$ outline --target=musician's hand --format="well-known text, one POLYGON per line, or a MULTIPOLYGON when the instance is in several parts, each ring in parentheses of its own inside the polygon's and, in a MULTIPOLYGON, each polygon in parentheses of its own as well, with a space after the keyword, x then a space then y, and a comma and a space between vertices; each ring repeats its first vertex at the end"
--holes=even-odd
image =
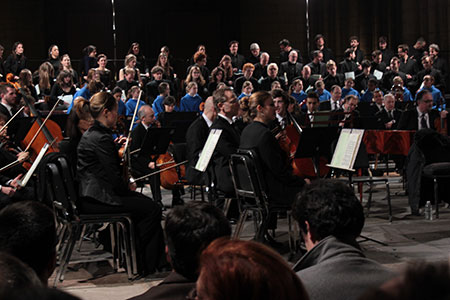
POLYGON ((391 122, 385 123, 385 125, 386 129, 391 129, 392 125, 393 125, 393 121, 389 121, 391 122))
POLYGON ((114 140, 114 141, 119 144, 124 144, 126 142, 127 138, 128 137, 122 136, 118 137, 114 140))
POLYGON ((14 195, 15 191, 16 190, 12 187, 3 186, 2 185, 1 190, 2 193, 8 195, 6 196, 12 197, 14 195))
POLYGON ((440 116, 442 120, 443 119, 447 118, 448 112, 447 110, 444 110, 440 112, 440 116))
POLYGON ((28 159, 29 157, 29 152, 21 152, 17 154, 17 157, 19 161, 24 161, 28 159))
POLYGON ((22 174, 20 174, 15 178, 13 179, 9 185, 15 189, 20 189, 21 187, 18 183, 18 181, 22 178, 22 174))
POLYGON ((304 178, 305 183, 307 184, 311 184, 311 180, 307 178, 304 178))
POLYGON ((339 125, 339 127, 345 127, 345 122, 340 122, 339 125))
POLYGON ((137 186, 135 182, 130 182, 129 185, 129 189, 132 191, 136 191, 137 187, 137 186))
POLYGON ((155 169, 156 166, 155 161, 154 163, 153 161, 149 163, 148 166, 150 169, 155 169))

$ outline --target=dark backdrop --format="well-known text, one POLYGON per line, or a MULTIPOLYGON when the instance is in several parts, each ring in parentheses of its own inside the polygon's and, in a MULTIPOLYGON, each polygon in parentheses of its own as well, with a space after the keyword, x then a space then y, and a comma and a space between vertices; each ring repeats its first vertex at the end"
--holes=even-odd
MULTIPOLYGON (((305 1, 300 0, 220 1, 194 0, 190 1, 180 0, 116 0, 117 57, 122 60, 132 42, 138 41, 148 60, 154 61, 163 45, 170 47, 178 74, 184 75, 186 60, 192 56, 198 44, 204 43, 213 66, 227 50, 229 40, 236 39, 241 42, 240 52, 248 56, 250 43, 257 42, 276 59, 279 53, 278 40, 288 38, 305 56, 308 51, 306 37, 305 1)), ((348 43, 348 36, 359 35, 361 42, 361 47, 367 55, 375 49, 378 36, 383 35, 388 36, 390 48, 396 49, 396 45, 405 42, 411 45, 421 35, 428 41, 440 44, 442 54, 447 57, 449 47, 450 27, 449 14, 450 0, 380 0, 374 1, 352 0, 309 0, 311 38, 318 33, 322 33, 326 39, 327 46, 333 49, 339 60, 348 43)), ((104 53, 113 59, 112 18, 111 0, 79 0, 75 1, 47 0, 16 0, 3 3, 0 21, 0 42, 5 48, 5 57, 10 53, 12 44, 18 39, 25 44, 25 54, 30 60, 30 67, 33 71, 46 58, 48 48, 52 43, 60 46, 61 54, 68 53, 75 61, 81 57, 81 51, 86 45, 95 44, 99 53, 104 53)))

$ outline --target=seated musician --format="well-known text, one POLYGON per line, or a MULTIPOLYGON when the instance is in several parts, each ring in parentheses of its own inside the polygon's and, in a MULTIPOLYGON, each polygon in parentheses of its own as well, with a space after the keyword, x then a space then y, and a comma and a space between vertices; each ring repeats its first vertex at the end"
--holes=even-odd
POLYGON ((118 108, 117 102, 111 94, 105 92, 101 92, 94 95, 90 100, 90 109, 92 116, 95 120, 93 125, 83 134, 78 147, 78 154, 77 177, 79 181, 80 199, 80 210, 84 213, 98 214, 107 213, 130 213, 135 226, 137 242, 138 264, 138 270, 141 275, 146 275, 154 272, 166 262, 164 251, 164 243, 161 225, 161 208, 152 199, 134 191, 136 187, 135 183, 131 183, 123 176, 117 146, 112 137, 112 129, 117 122, 118 108))
POLYGON ((342 107, 334 111, 341 114, 334 115, 330 116, 330 121, 332 121, 329 126, 338 126, 344 128, 360 128, 359 112, 360 111, 356 110, 358 103, 358 97, 354 95, 348 95, 343 99, 342 107))
POLYGON ((187 148, 187 158, 189 162, 186 171, 186 178, 189 183, 204 184, 204 180, 202 174, 194 169, 208 137, 210 128, 217 115, 214 105, 212 96, 208 98, 205 103, 203 114, 194 121, 189 127, 186 133, 186 139, 188 142, 186 146, 187 148))
MULTIPOLYGON (((153 109, 148 105, 143 105, 138 112, 137 117, 140 121, 131 133, 130 152, 140 149, 148 128, 157 127, 161 127, 160 123, 156 121, 153 109)), ((158 170, 156 162, 159 156, 143 155, 138 151, 137 153, 132 155, 131 159, 132 175, 138 177, 149 174, 158 170)), ((153 199, 163 207, 162 203, 160 174, 156 174, 156 175, 149 177, 151 190, 152 191, 153 199)), ((179 189, 174 188, 172 191, 172 206, 183 203, 181 199, 179 189)))
POLYGON ((380 129, 392 130, 396 129, 401 115, 401 111, 395 108, 395 98, 393 94, 385 94, 383 101, 384 107, 377 113, 375 115, 379 124, 380 129))
POLYGON ((270 130, 268 126, 276 117, 275 109, 272 97, 269 92, 261 91, 253 94, 250 98, 248 104, 248 113, 253 122, 246 126, 242 133, 240 141, 240 148, 255 150, 260 162, 269 198, 272 203, 290 205, 293 201, 295 196, 302 188, 305 184, 305 180, 292 174, 292 168, 289 162, 287 154, 283 151, 274 135, 270 130))
POLYGON ((311 124, 314 122, 314 113, 318 111, 319 107, 319 97, 316 92, 312 91, 310 91, 307 96, 306 100, 307 112, 302 114, 300 117, 300 126, 308 128, 311 128, 315 125, 311 124))
POLYGON ((169 114, 173 113, 176 109, 176 99, 172 96, 166 96, 162 102, 163 110, 157 115, 157 119, 159 123, 160 123, 162 127, 167 126, 167 114, 169 114))

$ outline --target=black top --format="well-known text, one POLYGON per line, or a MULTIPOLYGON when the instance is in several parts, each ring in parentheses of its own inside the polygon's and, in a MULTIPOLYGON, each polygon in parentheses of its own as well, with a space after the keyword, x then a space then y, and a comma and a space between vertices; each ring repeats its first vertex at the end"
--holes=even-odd
POLYGON ((120 165, 121 161, 118 154, 118 150, 112 136, 112 131, 96 120, 93 125, 83 135, 79 143, 77 150, 78 160, 77 169, 78 173, 77 176, 80 183, 80 197, 89 197, 99 202, 111 205, 121 205, 120 195, 126 195, 128 191, 128 186, 123 177, 120 165))
POLYGON ((16 55, 16 57, 15 58, 13 54, 10 54, 7 58, 4 63, 5 74, 4 74, 6 77, 6 74, 11 73, 15 75, 15 76, 19 76, 21 70, 25 69, 26 68, 27 60, 25 56, 23 55, 16 55))
POLYGON ((187 148, 187 152, 188 166, 186 170, 186 179, 191 183, 202 183, 202 177, 201 173, 195 170, 194 168, 198 161, 199 155, 203 148, 205 144, 209 134, 209 128, 204 118, 200 116, 190 125, 186 133, 187 148))

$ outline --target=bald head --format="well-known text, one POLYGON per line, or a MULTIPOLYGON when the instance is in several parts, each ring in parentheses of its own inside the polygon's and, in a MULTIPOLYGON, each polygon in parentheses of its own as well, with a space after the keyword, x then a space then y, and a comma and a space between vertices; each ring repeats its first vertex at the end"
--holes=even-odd
POLYGON ((217 112, 216 112, 212 96, 209 96, 205 102, 204 110, 203 112, 207 118, 213 122, 217 114, 217 112))
POLYGON ((141 107, 138 112, 138 116, 139 120, 146 126, 149 126, 155 122, 155 117, 154 112, 151 106, 147 105, 145 105, 141 107))

